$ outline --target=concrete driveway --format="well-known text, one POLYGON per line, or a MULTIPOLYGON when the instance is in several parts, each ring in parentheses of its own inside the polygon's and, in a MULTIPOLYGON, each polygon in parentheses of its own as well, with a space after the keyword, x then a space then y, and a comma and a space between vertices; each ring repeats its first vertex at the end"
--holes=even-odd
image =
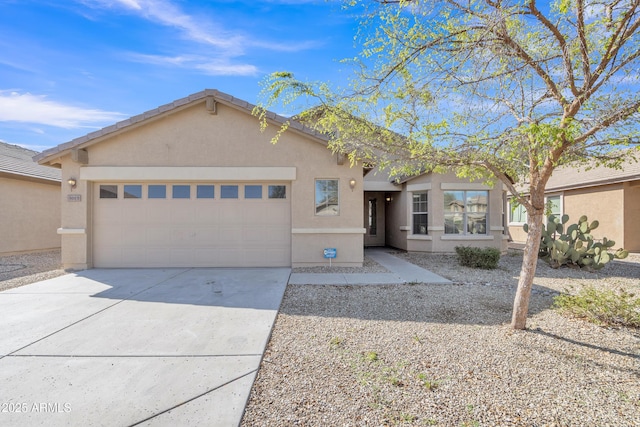
POLYGON ((145 425, 152 426, 233 426, 239 423, 290 274, 289 268, 263 269, 132 269, 94 270, 64 276, 5 291, 0 293, 0 426, 48 425, 117 426, 145 425))

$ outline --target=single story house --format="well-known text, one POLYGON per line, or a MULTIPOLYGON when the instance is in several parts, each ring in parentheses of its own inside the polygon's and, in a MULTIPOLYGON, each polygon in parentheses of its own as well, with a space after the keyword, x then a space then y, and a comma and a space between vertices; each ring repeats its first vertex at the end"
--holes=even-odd
POLYGON ((364 188, 364 204, 365 246, 391 246, 408 251, 423 252, 453 252, 456 246, 493 247, 503 251, 507 249, 507 240, 505 216, 506 202, 506 192, 499 183, 495 188, 479 182, 472 182, 459 178, 452 172, 444 174, 429 173, 400 179, 389 179, 388 175, 374 169, 365 175, 364 188))
POLYGON ((47 150, 35 158, 40 164, 62 168, 62 206, 58 232, 62 238, 62 262, 66 269, 85 269, 95 267, 248 267, 309 266, 326 264, 325 249, 336 249, 333 266, 361 266, 363 261, 363 168, 328 150, 326 137, 294 121, 276 145, 269 142, 285 118, 269 112, 269 121, 276 124, 261 132, 258 119, 252 115, 253 105, 216 90, 207 89, 47 150))
MULTIPOLYGON (((621 247, 632 252, 640 252, 640 162, 627 159, 619 170, 600 166, 589 169, 567 166, 556 169, 548 182, 546 190, 546 199, 552 214, 559 215, 567 214, 570 218, 569 223, 576 223, 581 216, 585 215, 591 220, 599 220, 599 226, 593 233, 596 239, 606 237, 615 241, 615 248, 621 247)), ((522 228, 527 219, 526 211, 520 206, 513 210, 509 208, 509 234, 515 243, 524 243, 526 235, 522 228)))
POLYGON ((506 199, 504 190, 462 180, 451 174, 425 174, 398 182, 358 164, 351 166, 345 156, 327 150, 328 137, 294 120, 276 145, 269 142, 286 118, 268 113, 271 126, 261 133, 258 119, 252 115, 253 105, 216 90, 207 89, 43 152, 35 158, 40 164, 61 168, 63 180, 61 213, 62 259, 65 269, 84 269, 94 267, 208 267, 309 266, 326 265, 335 248, 334 266, 362 266, 365 246, 387 245, 410 251, 451 252, 456 245, 489 246, 506 249, 504 217, 506 199))
POLYGON ((33 159, 37 152, 18 146, 0 142, 0 254, 6 255, 12 253, 60 248, 60 237, 56 232, 60 222, 61 208, 61 172, 54 168, 38 165, 33 159))

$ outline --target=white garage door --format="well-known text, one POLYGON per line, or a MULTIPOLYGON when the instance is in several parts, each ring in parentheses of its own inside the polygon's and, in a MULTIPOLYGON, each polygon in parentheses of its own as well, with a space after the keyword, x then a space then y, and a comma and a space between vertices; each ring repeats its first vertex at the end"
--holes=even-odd
POLYGON ((95 267, 274 267, 291 266, 290 186, 286 183, 155 183, 94 183, 93 226, 93 261, 95 267))

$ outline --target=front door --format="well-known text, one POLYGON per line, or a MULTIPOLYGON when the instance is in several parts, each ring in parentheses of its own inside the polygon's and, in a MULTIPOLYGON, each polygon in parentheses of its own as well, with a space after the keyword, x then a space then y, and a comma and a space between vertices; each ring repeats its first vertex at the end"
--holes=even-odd
POLYGON ((365 192, 364 202, 364 223, 366 231, 364 238, 364 246, 385 246, 385 193, 375 192, 365 192))

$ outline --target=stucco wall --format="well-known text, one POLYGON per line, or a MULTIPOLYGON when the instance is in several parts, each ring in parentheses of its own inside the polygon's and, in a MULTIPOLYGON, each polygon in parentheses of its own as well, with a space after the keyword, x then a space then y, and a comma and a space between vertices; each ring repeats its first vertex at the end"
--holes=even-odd
POLYGON ((586 215, 590 221, 599 220, 599 227, 592 233, 595 239, 600 239, 606 237, 616 241, 615 249, 616 248, 625 246, 624 237, 624 199, 623 184, 609 185, 583 189, 565 191, 563 197, 563 213, 569 215, 570 218, 569 223, 576 223, 582 215, 586 215))
POLYGON ((503 198, 503 193, 501 189, 491 189, 480 183, 471 183, 467 180, 456 177, 455 172, 444 174, 426 174, 411 180, 403 185, 403 196, 395 210, 396 214, 389 218, 389 226, 395 234, 400 234, 390 244, 396 247, 410 251, 439 252, 453 252, 455 247, 460 245, 478 247, 495 247, 501 250, 506 250, 506 240, 503 234, 502 214, 503 198), (489 190, 487 235, 461 235, 445 234, 444 225, 444 193, 448 190, 489 190), (413 235, 411 229, 412 191, 428 191, 428 235, 413 235))
POLYGON ((26 181, 21 179, 0 178, 0 253, 6 253, 39 250, 44 249, 59 248, 61 240, 56 231, 60 224, 60 183, 52 184, 26 181))
MULTIPOLYGON (((636 225, 636 235, 640 232, 640 226, 637 226, 637 212, 640 212, 640 195, 637 190, 634 197, 633 188, 628 183, 624 183, 563 191, 561 198, 563 213, 569 215, 569 224, 576 223, 582 215, 586 215, 590 221, 599 220, 599 227, 592 233, 597 240, 606 237, 616 242, 615 248, 633 246, 633 229, 636 225)), ((513 242, 522 243, 526 240, 526 234, 522 229, 522 224, 509 224, 509 231, 513 242)))
POLYGON ((640 181, 626 182, 624 188, 624 244, 624 248, 633 252, 640 252, 640 181))
MULTIPOLYGON (((246 113, 218 103, 217 114, 213 115, 206 111, 204 99, 201 103, 159 118, 88 147, 89 164, 83 167, 101 166, 236 167, 296 167, 296 179, 291 182, 291 212, 293 265, 324 262, 323 247, 339 247, 335 265, 362 265, 363 230, 362 213, 363 196, 362 169, 358 166, 351 168, 348 163, 338 166, 336 157, 325 146, 310 138, 290 131, 284 134, 275 146, 270 141, 277 127, 271 125, 264 134, 260 132, 257 119, 246 113), (339 179, 340 212, 338 216, 315 216, 315 178, 339 179), (349 186, 350 179, 355 179, 356 184, 353 190, 349 186)), ((75 191, 82 195, 82 202, 64 203, 62 225, 72 230, 88 230, 85 239, 79 233, 63 236, 63 262, 76 265, 79 269, 84 264, 91 266, 90 244, 91 212, 89 189, 86 182, 80 180, 75 191)), ((70 176, 79 177, 81 165, 71 161, 68 155, 63 161, 63 183, 70 176)))

